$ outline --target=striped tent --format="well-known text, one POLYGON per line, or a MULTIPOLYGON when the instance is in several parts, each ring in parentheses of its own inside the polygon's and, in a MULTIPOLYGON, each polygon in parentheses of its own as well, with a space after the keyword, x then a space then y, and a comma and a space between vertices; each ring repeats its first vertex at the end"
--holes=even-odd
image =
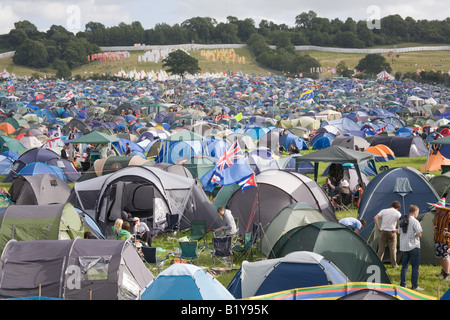
POLYGON ((321 286, 296 289, 283 291, 269 294, 251 297, 247 300, 337 300, 350 294, 363 290, 373 290, 387 294, 399 300, 436 300, 438 299, 404 287, 389 284, 385 284, 365 282, 349 282, 349 283, 333 285, 321 286))

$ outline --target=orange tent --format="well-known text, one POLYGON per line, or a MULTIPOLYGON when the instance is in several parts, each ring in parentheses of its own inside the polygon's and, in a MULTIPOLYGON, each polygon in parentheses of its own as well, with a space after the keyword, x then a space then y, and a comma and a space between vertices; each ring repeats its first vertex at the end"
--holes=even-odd
POLYGON ((444 165, 450 165, 450 159, 448 159, 442 156, 439 150, 436 154, 432 153, 429 155, 428 162, 428 166, 426 162, 425 163, 420 170, 424 173, 427 168, 427 171, 437 171, 441 170, 441 166, 444 165))
POLYGON ((1 122, 0 125, 0 130, 4 131, 7 134, 13 134, 16 130, 10 123, 6 122, 1 122))
POLYGON ((386 158, 384 159, 388 160, 388 156, 382 149, 377 146, 370 146, 364 150, 364 152, 368 152, 373 154, 379 157, 386 158))
POLYGON ((375 146, 380 149, 388 156, 392 156, 392 158, 395 158, 395 155, 392 149, 387 146, 383 144, 379 144, 375 146))

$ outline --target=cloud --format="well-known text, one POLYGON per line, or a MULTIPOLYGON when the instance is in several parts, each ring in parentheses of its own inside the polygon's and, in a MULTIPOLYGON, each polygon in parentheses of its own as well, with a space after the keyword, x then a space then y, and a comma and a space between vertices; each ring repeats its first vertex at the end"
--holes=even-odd
POLYGON ((5 4, 0 4, 0 34, 5 34, 9 33, 10 30, 14 28, 14 23, 18 21, 19 17, 15 14, 14 14, 12 6, 5 4))

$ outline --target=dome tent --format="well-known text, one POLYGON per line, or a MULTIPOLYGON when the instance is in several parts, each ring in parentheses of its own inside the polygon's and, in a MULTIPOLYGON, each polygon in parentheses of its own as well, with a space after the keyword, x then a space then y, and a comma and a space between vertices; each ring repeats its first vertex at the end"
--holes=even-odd
POLYGON ((8 192, 10 194, 10 198, 12 202, 18 205, 40 205, 56 203, 66 203, 71 191, 71 187, 63 180, 52 174, 43 174, 35 176, 16 176, 8 192))
POLYGON ((435 203, 440 199, 431 183, 416 169, 409 167, 397 167, 384 171, 373 178, 367 186, 367 188, 362 195, 358 211, 358 219, 366 219, 367 225, 359 234, 366 240, 376 225, 373 219, 380 210, 388 207, 392 202, 396 200, 400 202, 401 206, 400 212, 403 214, 408 214, 409 205, 414 204, 418 206, 421 212, 429 208, 427 202, 431 203, 435 203))
POLYGON ((234 298, 221 283, 202 268, 194 265, 188 264, 175 263, 160 273, 145 290, 142 294, 141 300, 233 300, 234 298))
POLYGON ((275 215, 285 207, 293 203, 299 202, 303 202, 307 203, 319 211, 325 216, 327 220, 337 222, 334 210, 327 196, 317 183, 308 177, 299 173, 279 170, 266 170, 257 175, 255 179, 257 186, 241 192, 239 185, 235 184, 223 187, 219 191, 214 202, 215 207, 222 205, 232 211, 234 217, 239 218, 239 230, 242 232, 248 232, 251 228, 253 223, 260 224, 264 229, 275 215))
POLYGON ((341 284, 349 282, 347 276, 335 265, 319 254, 307 251, 297 251, 288 254, 284 257, 264 260, 253 262, 244 261, 235 276, 230 283, 227 288, 233 295, 237 299, 247 298, 291 289, 334 284, 341 284))
POLYGON ((268 256, 272 248, 272 247, 281 236, 293 228, 306 225, 315 222, 322 221, 326 221, 325 217, 317 210, 305 203, 299 202, 290 205, 282 209, 273 219, 270 223, 261 240, 261 250, 264 255, 268 256))
POLYGON ((133 215, 147 220, 150 228, 156 228, 159 222, 166 219, 166 213, 173 214, 179 214, 180 228, 185 229, 190 226, 190 220, 207 220, 207 227, 216 228, 221 226, 221 220, 217 218, 217 213, 207 197, 195 180, 172 173, 150 166, 134 166, 121 169, 111 174, 75 183, 68 201, 83 210, 95 220, 106 236, 113 237, 110 226, 112 226, 117 218, 120 218, 122 210, 127 206, 133 215))
POLYGON ((344 272, 351 282, 368 282, 372 274, 370 271, 377 267, 379 278, 378 282, 383 283, 390 283, 390 279, 386 272, 385 267, 374 250, 366 243, 364 239, 348 228, 338 223, 328 221, 326 222, 316 222, 303 226, 292 229, 279 238, 273 248, 268 258, 277 258, 282 257, 294 251, 310 251, 322 255, 327 259, 332 262, 343 272, 344 272))

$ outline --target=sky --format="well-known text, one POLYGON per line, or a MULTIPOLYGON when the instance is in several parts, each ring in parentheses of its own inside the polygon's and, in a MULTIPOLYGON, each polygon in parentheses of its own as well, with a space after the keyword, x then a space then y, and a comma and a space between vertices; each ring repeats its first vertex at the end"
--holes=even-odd
POLYGON ((252 18, 257 26, 262 19, 279 24, 283 23, 291 27, 295 25, 295 17, 303 12, 315 11, 319 17, 327 18, 331 20, 337 18, 343 21, 350 17, 357 21, 362 20, 373 20, 389 15, 398 14, 404 18, 409 16, 417 20, 425 19, 430 20, 443 20, 450 16, 449 0, 350 0, 346 1, 316 0, 306 1, 300 0, 174 0, 25 0, 0 0, 0 34, 5 34, 14 28, 14 22, 27 20, 34 24, 40 31, 46 31, 53 25, 59 25, 73 32, 84 31, 86 23, 91 21, 103 23, 107 28, 123 22, 128 24, 134 21, 139 21, 145 29, 151 29, 157 24, 165 23, 169 25, 180 24, 184 21, 194 17, 208 17, 216 19, 218 23, 227 21, 228 15, 241 19, 252 18))

